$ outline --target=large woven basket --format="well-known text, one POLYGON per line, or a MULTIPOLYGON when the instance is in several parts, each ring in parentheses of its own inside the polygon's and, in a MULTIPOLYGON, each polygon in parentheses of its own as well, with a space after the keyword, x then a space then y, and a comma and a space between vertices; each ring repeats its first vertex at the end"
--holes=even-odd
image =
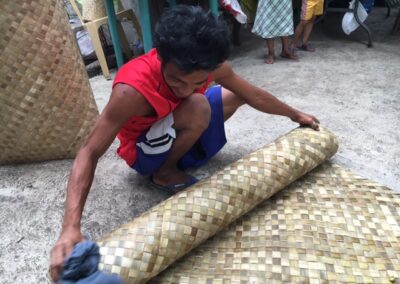
POLYGON ((74 157, 87 135, 93 124, 98 113, 92 92, 88 81, 88 77, 72 32, 68 24, 68 20, 62 2, 57 0, 15 1, 0 0, 1 4, 0 23, 0 164, 17 163, 74 157))

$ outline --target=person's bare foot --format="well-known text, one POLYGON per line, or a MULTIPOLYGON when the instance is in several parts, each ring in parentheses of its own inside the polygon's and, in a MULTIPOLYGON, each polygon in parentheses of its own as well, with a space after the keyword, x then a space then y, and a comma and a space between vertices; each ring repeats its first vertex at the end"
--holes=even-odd
POLYGON ((154 173, 151 178, 154 183, 158 185, 163 186, 178 184, 183 184, 187 183, 191 181, 191 176, 182 171, 175 167, 176 168, 170 168, 166 170, 158 170, 160 171, 154 173))
POLYGON ((295 51, 282 51, 280 55, 280 57, 293 60, 297 60, 299 59, 296 53, 293 52, 295 51))
POLYGON ((274 63, 274 59, 275 59, 274 55, 268 54, 264 60, 265 63, 268 64, 272 64, 274 63))

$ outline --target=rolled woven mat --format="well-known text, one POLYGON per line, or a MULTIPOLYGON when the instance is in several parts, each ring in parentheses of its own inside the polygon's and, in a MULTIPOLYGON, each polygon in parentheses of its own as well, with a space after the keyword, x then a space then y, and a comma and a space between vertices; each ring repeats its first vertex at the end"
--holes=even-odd
MULTIPOLYGON (((273 143, 226 167, 209 178, 204 180, 187 190, 177 194, 149 210, 136 219, 114 231, 99 242, 101 257, 100 269, 118 274, 123 278, 125 283, 144 283, 162 271, 184 255, 268 198, 289 184, 314 168, 329 158, 337 151, 338 145, 336 137, 325 129, 317 131, 306 128, 298 128, 280 138, 273 143)), ((213 279, 213 275, 207 270, 203 276, 207 279, 213 279)), ((186 278, 182 278, 183 283, 187 283, 186 278)), ((217 275, 225 271, 218 270, 217 275)), ((211 263, 206 258, 205 263, 211 263)), ((170 282, 175 282, 174 277, 170 282)), ((243 241, 248 238, 244 236, 243 241)), ((219 269, 220 265, 214 267, 219 269)), ((255 229, 254 233, 259 234, 255 229)))
POLYGON ((98 113, 85 68, 82 61, 74 36, 69 26, 67 17, 63 5, 63 1, 47 0, 25 1, 12 1, 0 0, 1 4, 0 23, 0 164, 16 163, 66 158, 73 157, 83 142, 93 124, 98 113))

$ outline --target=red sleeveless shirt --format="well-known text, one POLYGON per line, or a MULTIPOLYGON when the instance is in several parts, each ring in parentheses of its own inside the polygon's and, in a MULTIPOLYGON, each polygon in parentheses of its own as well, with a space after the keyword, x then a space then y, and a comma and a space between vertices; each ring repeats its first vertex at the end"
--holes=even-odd
MULTIPOLYGON (((154 109, 157 115, 153 117, 146 117, 134 116, 129 119, 117 135, 120 141, 120 145, 117 152, 122 159, 124 159, 129 166, 133 165, 136 159, 136 143, 138 138, 151 127, 152 124, 165 117, 176 109, 182 100, 175 96, 164 80, 161 68, 161 62, 158 58, 156 49, 152 49, 145 55, 138 57, 123 65, 117 73, 113 83, 113 89, 118 83, 126 84, 132 87, 143 96, 154 109)), ((211 75, 203 86, 196 90, 196 92, 204 94, 211 81, 211 75)))

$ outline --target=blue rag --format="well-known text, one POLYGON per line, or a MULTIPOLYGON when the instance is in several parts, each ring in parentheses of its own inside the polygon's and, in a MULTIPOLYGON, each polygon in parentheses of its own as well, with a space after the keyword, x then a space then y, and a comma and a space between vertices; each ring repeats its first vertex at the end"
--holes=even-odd
POLYGON ((100 256, 99 249, 98 245, 94 242, 84 241, 76 244, 73 251, 69 258, 65 261, 64 268, 61 279, 61 284, 122 284, 123 282, 118 276, 114 275, 107 274, 98 270, 98 264, 100 260, 100 256))
POLYGON ((369 14, 372 10, 372 9, 374 6, 374 0, 362 0, 360 1, 363 6, 367 12, 369 14))

